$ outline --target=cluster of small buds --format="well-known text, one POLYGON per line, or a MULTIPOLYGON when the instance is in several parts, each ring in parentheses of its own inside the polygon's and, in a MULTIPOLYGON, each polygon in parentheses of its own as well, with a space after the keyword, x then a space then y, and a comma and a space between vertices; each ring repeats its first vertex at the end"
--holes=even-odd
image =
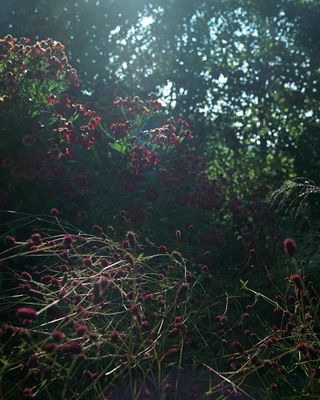
POLYGON ((294 239, 290 238, 288 238, 283 241, 283 247, 284 251, 287 256, 292 257, 294 256, 297 250, 297 245, 294 239))
POLYGON ((193 139, 190 130, 185 128, 185 127, 190 125, 181 119, 179 119, 180 123, 176 123, 169 119, 168 123, 163 125, 159 128, 153 129, 144 133, 148 136, 148 141, 161 147, 178 146, 184 139, 191 140, 193 139))
POLYGON ((109 335, 109 339, 112 343, 116 344, 119 343, 121 336, 120 332, 116 330, 112 330, 114 331, 111 331, 109 335))
POLYGON ((77 150, 77 145, 87 150, 91 149, 94 145, 96 140, 95 136, 95 132, 101 124, 101 119, 94 110, 87 109, 81 104, 72 101, 68 98, 63 98, 55 105, 56 115, 56 126, 51 130, 54 134, 51 142, 51 146, 48 151, 48 155, 55 159, 65 158, 73 159, 77 150), (73 121, 75 113, 80 117, 73 121))
POLYGON ((80 342, 76 340, 69 342, 59 347, 59 351, 62 353, 71 354, 78 354, 82 352, 82 346, 80 342))
POLYGON ((120 97, 113 102, 113 103, 117 108, 121 109, 126 113, 130 114, 131 116, 142 115, 147 115, 151 113, 151 111, 159 111, 162 107, 162 103, 158 100, 154 99, 150 99, 149 102, 145 102, 136 96, 131 99, 124 99, 120 97))
POLYGON ((133 124, 132 121, 128 121, 124 122, 115 122, 111 124, 110 129, 112 133, 115 137, 117 139, 121 139, 127 136, 127 135, 131 130, 133 128, 133 124))
POLYGON ((69 85, 77 87, 79 86, 78 78, 75 70, 70 65, 64 50, 64 46, 59 42, 50 39, 38 41, 33 45, 30 44, 30 40, 27 38, 16 39, 10 35, 0 39, 0 54, 1 58, 4 62, 4 67, 1 72, 1 76, 6 77, 5 83, 7 87, 8 96, 15 94, 14 88, 20 81, 26 78, 39 80, 45 79, 65 81, 69 85))
POLYGON ((19 308, 16 312, 16 316, 20 319, 25 320, 33 320, 37 317, 37 313, 34 309, 26 307, 21 307, 23 308, 19 308))
POLYGON ((139 175, 151 168, 159 163, 159 155, 156 153, 152 151, 147 149, 148 148, 144 145, 134 145, 130 154, 129 159, 133 167, 134 171, 136 175, 139 175))

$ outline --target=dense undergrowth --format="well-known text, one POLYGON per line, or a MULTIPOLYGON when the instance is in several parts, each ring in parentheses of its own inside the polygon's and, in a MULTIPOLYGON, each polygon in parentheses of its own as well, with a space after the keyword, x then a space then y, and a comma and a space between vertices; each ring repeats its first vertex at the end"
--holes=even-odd
POLYGON ((0 310, 1 316, 1 398, 6 399, 146 399, 231 398, 278 399, 319 398, 319 301, 317 283, 317 247, 315 238, 307 246, 286 238, 289 229, 266 200, 273 187, 257 177, 241 178, 241 190, 234 184, 236 171, 208 175, 205 159, 200 153, 189 123, 183 118, 172 118, 156 98, 115 99, 108 107, 86 103, 77 90, 79 85, 76 72, 69 64, 62 44, 50 39, 32 44, 26 37, 18 40, 8 36, 0 40, 0 75, 1 161, 0 196, 2 233, 0 310))

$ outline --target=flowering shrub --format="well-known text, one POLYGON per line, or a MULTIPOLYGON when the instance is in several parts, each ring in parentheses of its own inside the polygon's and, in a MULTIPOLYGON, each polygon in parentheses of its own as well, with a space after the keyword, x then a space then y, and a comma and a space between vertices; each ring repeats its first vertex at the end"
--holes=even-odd
POLYGON ((25 208, 38 212, 45 200, 50 204, 50 199, 57 198, 62 191, 67 198, 86 193, 88 189, 89 177, 81 166, 74 164, 75 159, 81 158, 86 151, 94 146, 96 131, 102 121, 95 112, 72 100, 66 91, 79 86, 76 72, 69 64, 63 45, 51 39, 41 41, 31 45, 29 39, 16 40, 9 35, 0 41, 0 76, 2 84, 0 88, 1 105, 0 103, 1 136, 5 139, 1 142, 0 151, 2 174, 1 184, 2 192, 1 207, 25 208))
MULTIPOLYGON (((235 191, 233 176, 216 176, 214 180, 209 178, 203 156, 194 154, 195 143, 188 122, 181 118, 168 117, 161 102, 153 97, 145 102, 136 96, 131 99, 119 98, 112 103, 113 111, 98 107, 101 112, 94 111, 92 105, 83 105, 74 99, 74 87, 78 85, 76 73, 69 64, 62 45, 50 39, 31 45, 27 39, 16 40, 8 36, 1 41, 0 74, 2 79, 0 114, 3 141, 0 146, 1 168, 2 169, 0 207, 39 213, 58 206, 64 216, 77 225, 87 228, 97 220, 105 227, 116 224, 115 232, 125 233, 128 229, 139 230, 141 235, 157 245, 172 243, 179 250, 212 268, 222 262, 226 265, 242 264, 256 244, 276 235, 272 222, 272 215, 258 193, 250 193, 252 201, 246 205, 235 191)), ((271 250, 256 252, 256 259, 273 256, 271 250)), ((248 182, 248 186, 255 187, 255 182, 248 182)))
MULTIPOLYGON (((3 139, 0 145, 1 168, 0 189, 0 207, 38 214, 45 212, 45 218, 22 215, 14 222, 10 221, 1 260, 4 288, 0 299, 3 321, 0 334, 4 357, 2 396, 20 398, 106 398, 115 390, 119 398, 144 398, 153 391, 157 399, 172 398, 171 388, 179 386, 171 374, 173 368, 206 366, 210 373, 217 368, 210 362, 216 358, 219 368, 227 355, 232 369, 229 375, 220 374, 234 390, 259 375, 261 364, 269 364, 259 345, 271 338, 274 354, 270 356, 271 364, 279 370, 286 361, 288 377, 295 370, 299 376, 316 374, 318 360, 312 357, 318 354, 316 316, 317 295, 307 293, 304 273, 298 270, 294 256, 297 250, 296 242, 288 237, 283 243, 283 249, 293 269, 289 274, 284 296, 273 300, 252 289, 243 281, 244 290, 256 297, 248 305, 234 297, 234 280, 251 276, 251 282, 261 284, 262 273, 256 267, 262 264, 273 265, 280 238, 278 222, 263 198, 269 187, 254 177, 238 180, 246 172, 227 169, 221 173, 208 173, 205 159, 192 135, 189 123, 182 118, 169 117, 161 102, 153 97, 145 101, 137 97, 115 100, 109 109, 78 101, 76 72, 69 64, 62 45, 50 39, 31 45, 27 39, 18 40, 8 36, 0 41, 0 128, 3 139), (251 317, 259 319, 261 314, 252 312, 258 300, 263 298, 281 314, 271 328, 267 318, 262 330, 252 333, 247 325, 251 317), (236 312, 229 318, 230 304, 235 304, 236 310, 244 308, 239 321, 234 322, 236 312), (298 323, 306 327, 307 336, 297 336, 298 329, 285 330, 298 323), (122 393, 120 386, 125 381, 130 381, 131 393, 122 393), (300 353, 312 358, 300 363, 300 353), (290 307, 288 292, 295 303, 297 308, 290 307), (90 228, 94 234, 85 234, 90 228), (78 381, 80 371, 84 378, 78 381)), ((271 372, 265 381, 268 388, 263 394, 275 393, 282 384, 271 372)), ((314 395, 306 382, 301 390, 314 395)), ((230 388, 222 387, 224 395, 230 388)), ((209 388, 207 396, 216 389, 209 388)))

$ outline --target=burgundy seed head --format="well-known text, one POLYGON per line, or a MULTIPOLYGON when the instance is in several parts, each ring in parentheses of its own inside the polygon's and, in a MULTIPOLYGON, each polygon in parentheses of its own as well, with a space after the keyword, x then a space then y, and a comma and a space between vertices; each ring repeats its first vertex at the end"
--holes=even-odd
POLYGON ((63 239, 63 245, 66 247, 70 248, 73 244, 75 240, 74 239, 72 235, 65 235, 63 239))
POLYGON ((75 330, 76 330, 77 335, 83 336, 87 333, 88 329, 87 325, 83 324, 79 324, 81 325, 77 325, 75 330))
POLYGON ((41 242, 41 235, 38 233, 33 233, 31 236, 31 241, 35 244, 40 244, 41 242))
POLYGON ((242 344, 238 341, 233 341, 232 344, 234 348, 237 352, 242 353, 240 354, 244 353, 244 348, 242 344))
POLYGON ((51 343, 45 343, 42 347, 43 350, 47 353, 51 353, 55 351, 57 347, 58 346, 54 343, 50 342, 51 343))
POLYGON ((92 229, 99 235, 103 234, 103 228, 101 226, 94 224, 96 225, 93 225, 92 229))
POLYGON ((12 236, 6 236, 5 239, 5 243, 10 246, 12 246, 16 243, 16 239, 12 236))
POLYGON ((136 314, 138 310, 138 306, 136 305, 132 305, 132 306, 128 308, 128 312, 131 314, 136 314))
POLYGON ((116 330, 112 330, 114 331, 110 332, 109 336, 109 340, 113 343, 118 343, 120 340, 120 332, 116 330))
POLYGON ((43 276, 42 276, 40 280, 45 284, 49 284, 51 282, 52 278, 52 276, 50 275, 45 275, 43 276))
POLYGON ((99 282, 102 289, 103 290, 105 290, 110 284, 111 280, 107 277, 103 276, 100 280, 99 282))
POLYGON ((23 308, 19 308, 16 312, 16 316, 21 319, 32 320, 36 318, 37 317, 37 313, 36 310, 32 309, 33 308, 21 307, 23 308))
POLYGON ((130 231, 128 232, 127 233, 127 238, 129 242, 130 246, 131 247, 135 247, 137 243, 137 236, 134 232, 130 231))
POLYGON ((89 268, 93 267, 92 266, 92 262, 91 258, 87 257, 88 258, 84 258, 82 262, 84 267, 89 268))
POLYGON ((152 301, 153 296, 152 295, 151 293, 147 293, 143 295, 142 300, 145 304, 151 303, 152 301))
POLYGON ((175 347, 174 347, 170 349, 164 354, 163 358, 165 357, 169 357, 177 353, 178 351, 179 350, 175 347))
POLYGON ((292 274, 290 278, 291 280, 295 285, 298 290, 301 291, 304 289, 304 285, 303 280, 301 276, 302 275, 296 274, 292 274))
POLYGON ((27 388, 23 390, 22 396, 22 400, 31 400, 35 399, 34 395, 32 394, 32 390, 31 388, 27 388))
POLYGON ((163 245, 160 245, 159 248, 159 253, 164 254, 168 253, 167 252, 167 247, 163 245))
POLYGON ((299 331, 302 335, 303 334, 306 332, 306 328, 303 324, 301 327, 300 325, 299 331))
POLYGON ((19 287, 23 292, 28 293, 30 292, 32 288, 31 287, 29 284, 19 284, 19 287))
POLYGON ((172 389, 172 385, 168 383, 166 383, 163 387, 163 391, 166 392, 170 391, 172 389))
POLYGON ((39 360, 39 359, 38 355, 34 354, 30 355, 30 356, 28 360, 28 366, 29 368, 33 368, 38 364, 39 360))
POLYGON ((290 295, 288 297, 288 302, 293 304, 294 302, 295 304, 295 300, 294 296, 290 295))
POLYGON ((113 235, 117 234, 116 233, 115 230, 113 226, 109 225, 108 228, 109 232, 113 235))
POLYGON ((188 283, 184 282, 179 286, 179 287, 176 294, 176 300, 180 299, 181 297, 185 295, 189 287, 188 283))
POLYGON ((130 247, 130 244, 128 240, 123 240, 121 243, 121 247, 124 249, 126 249, 130 247))
POLYGON ((297 248, 296 242, 292 239, 290 238, 288 238, 283 241, 283 247, 284 251, 287 256, 293 257, 296 252, 297 248))
POLYGON ((31 281, 32 279, 31 273, 30 275, 28 272, 24 271, 21 273, 21 277, 28 281, 31 281))
POLYGON ((143 320, 145 321, 142 321, 141 326, 141 330, 145 331, 146 330, 149 328, 149 322, 147 320, 143 320))
POLYGON ((58 265, 58 269, 62 272, 67 272, 69 268, 68 265, 64 264, 63 264, 59 266, 58 265))
POLYGON ((68 250, 66 250, 60 253, 60 257, 65 260, 68 260, 70 256, 70 251, 68 250))
POLYGON ((107 267, 109 264, 108 260, 104 258, 102 259, 101 259, 100 263, 103 268, 107 267))
POLYGON ((112 272, 112 276, 115 278, 119 278, 125 275, 125 270, 121 268, 120 268, 116 269, 116 270, 112 272))
POLYGON ((52 208, 50 211, 51 216, 57 217, 59 214, 59 212, 57 208, 52 208))
POLYGON ((298 343, 296 347, 298 349, 296 350, 303 351, 301 352, 307 351, 308 347, 309 347, 307 343, 298 343))
POLYGON ((70 342, 65 344, 60 347, 59 350, 63 353, 78 354, 82 352, 82 347, 80 342, 78 341, 72 341, 70 342))
POLYGON ((252 355, 250 358, 250 361, 253 363, 251 364, 256 364, 258 359, 256 355, 252 355))
POLYGON ((63 341, 64 335, 60 330, 57 330, 52 333, 52 337, 55 342, 59 343, 63 341))
POLYGON ((130 291, 126 293, 126 295, 127 299, 132 300, 134 295, 134 292, 132 291, 130 291))

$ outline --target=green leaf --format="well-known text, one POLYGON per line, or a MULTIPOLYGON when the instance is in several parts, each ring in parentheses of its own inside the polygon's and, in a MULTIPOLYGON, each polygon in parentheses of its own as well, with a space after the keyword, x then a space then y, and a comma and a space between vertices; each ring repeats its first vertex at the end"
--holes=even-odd
POLYGON ((126 153, 127 147, 125 143, 121 143, 117 142, 115 143, 110 144, 110 147, 114 150, 122 154, 126 153))

